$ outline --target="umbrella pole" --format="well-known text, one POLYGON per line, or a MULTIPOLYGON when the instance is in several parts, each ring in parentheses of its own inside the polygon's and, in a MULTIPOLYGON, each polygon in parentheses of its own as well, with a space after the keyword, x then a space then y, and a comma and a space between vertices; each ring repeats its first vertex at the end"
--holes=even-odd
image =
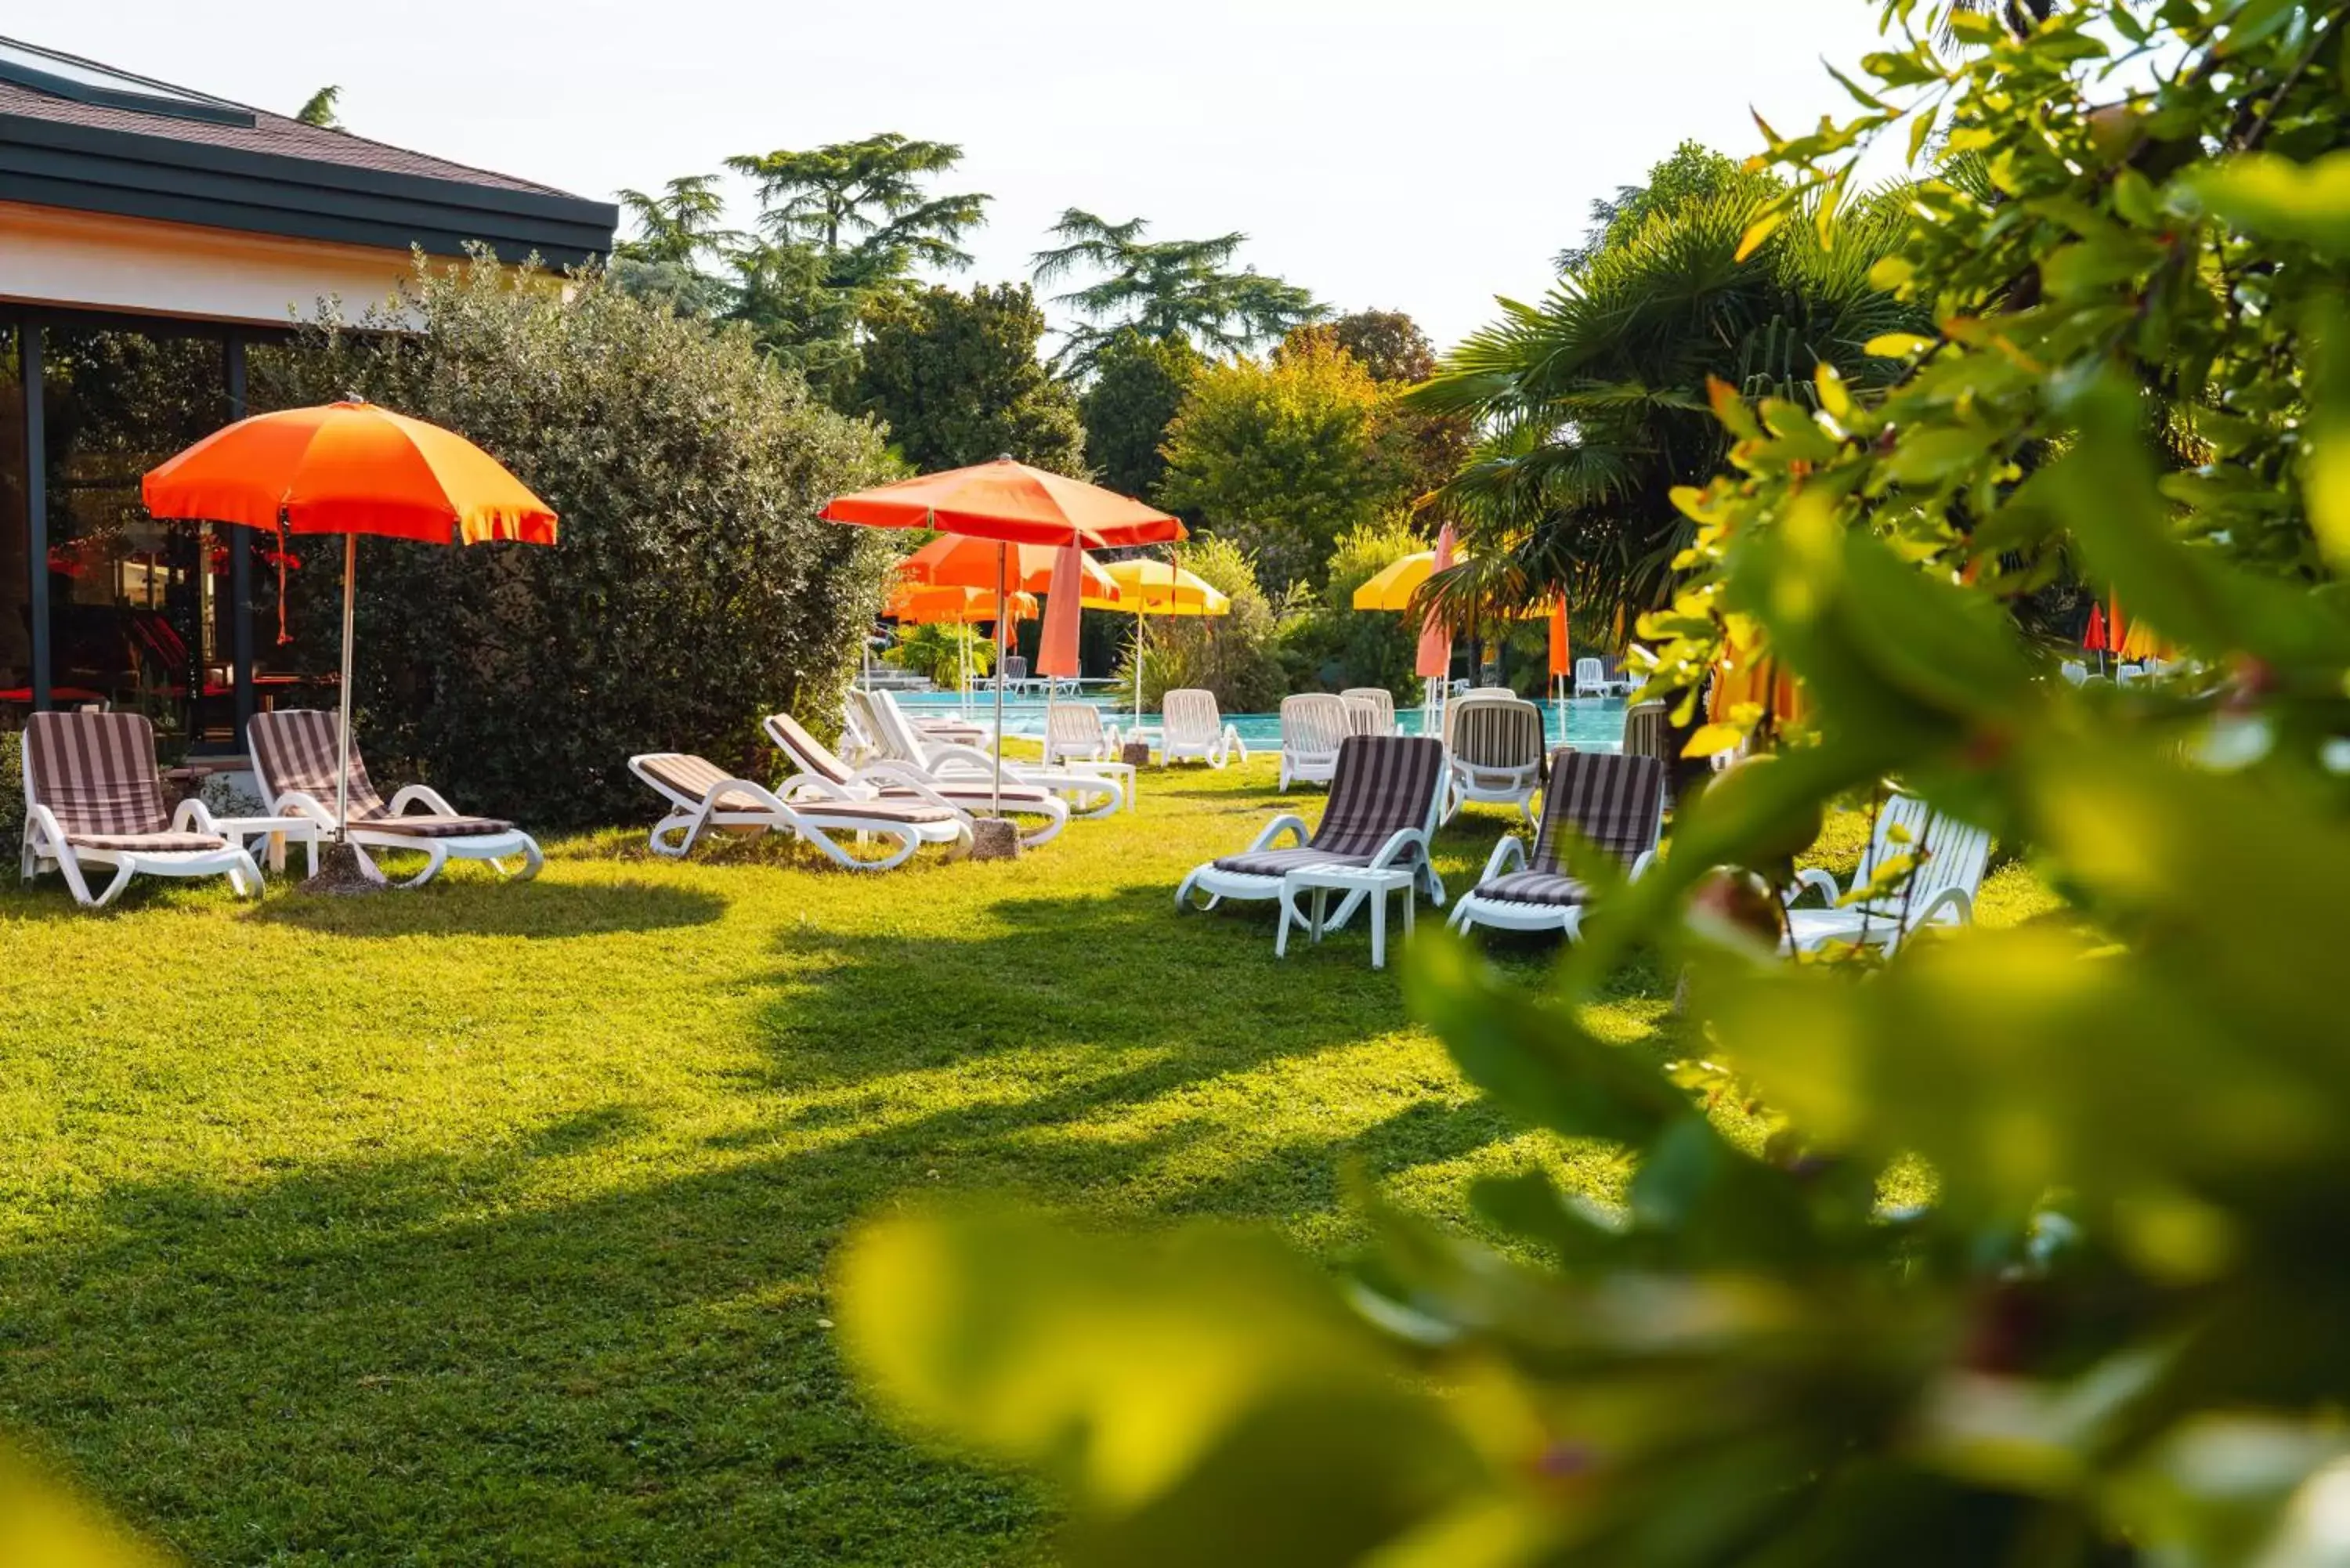
POLYGON ((1139 603, 1137 608, 1137 635, 1135 646, 1135 682, 1133 727, 1139 731, 1142 708, 1144 615, 1139 603))
POLYGON ((1001 818, 1001 788, 1004 739, 1003 707, 1003 695, 1005 667, 1003 643, 1005 621, 1005 566, 1006 546, 999 541, 996 567, 997 638, 998 647, 993 693, 993 719, 995 737, 992 790, 992 815, 1001 818))
POLYGON ((347 842, 349 768, 350 764, 350 727, 355 610, 356 533, 347 534, 343 577, 342 635, 338 742, 338 761, 337 785, 337 843, 347 842))

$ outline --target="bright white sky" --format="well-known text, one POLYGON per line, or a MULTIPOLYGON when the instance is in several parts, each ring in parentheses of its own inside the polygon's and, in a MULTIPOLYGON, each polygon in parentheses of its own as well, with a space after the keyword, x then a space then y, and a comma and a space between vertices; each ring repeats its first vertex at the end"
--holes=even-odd
POLYGON ((9 12, 0 31, 169 81, 290 113, 318 85, 340 83, 347 125, 388 141, 596 196, 717 167, 724 154, 817 145, 886 130, 965 146, 959 188, 994 195, 971 280, 1020 278, 1063 207, 1084 206, 1115 222, 1141 213, 1161 238, 1245 231, 1244 261, 1302 284, 1338 306, 1407 309, 1443 346, 1487 319, 1494 294, 1535 297, 1549 285, 1548 256, 1583 234, 1587 202, 1638 177, 1684 137, 1742 155, 1757 147, 1750 105, 1783 131, 1852 108, 1819 60, 1850 67, 1875 42, 1876 0, 1657 0, 1629 6, 1586 0, 894 0, 887 5, 726 0, 578 0, 560 6, 502 0, 361 15, 302 0, 86 0, 9 12))

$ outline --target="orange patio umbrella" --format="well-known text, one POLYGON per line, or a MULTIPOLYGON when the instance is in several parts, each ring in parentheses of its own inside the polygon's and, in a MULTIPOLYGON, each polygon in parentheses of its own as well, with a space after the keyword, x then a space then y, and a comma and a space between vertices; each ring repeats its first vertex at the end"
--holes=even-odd
POLYGON ((1751 703, 1762 709, 1768 722, 1777 724, 1800 721, 1809 712, 1808 700, 1800 683, 1775 657, 1745 646, 1730 645, 1714 672, 1714 683, 1706 716, 1713 722, 1727 722, 1736 706, 1751 703))
MULTIPOLYGON (((996 586, 999 551, 996 543, 974 537, 943 535, 921 546, 897 565, 901 583, 993 591, 996 586)), ((1016 545, 1004 547, 1003 563, 1007 587, 1019 593, 1038 594, 1049 591, 1058 547, 1055 545, 1016 545)), ((1083 557, 1082 590, 1087 596, 1116 599, 1119 587, 1101 565, 1088 555, 1083 557)))
POLYGON ((296 534, 343 534, 345 538, 338 737, 338 841, 347 836, 357 537, 368 534, 442 545, 510 541, 552 545, 557 541, 557 514, 495 460, 452 431, 360 401, 343 402, 253 416, 215 432, 145 474, 141 486, 145 508, 157 518, 208 521, 296 534))
MULTIPOLYGON (((997 545, 993 587, 1000 598, 1010 591, 1009 556, 1014 545, 1070 546, 1081 558, 1084 549, 1176 541, 1187 533, 1180 520, 1134 499, 1076 480, 1044 472, 1004 457, 990 462, 902 481, 834 499, 820 514, 834 522, 879 527, 931 529, 944 534, 993 541, 997 545)), ((999 817, 1002 761, 999 744, 993 773, 992 809, 999 817)), ((1002 734, 1002 679, 994 687, 996 731, 1002 734)), ((1073 609, 1078 596, 1069 593, 1073 609)))

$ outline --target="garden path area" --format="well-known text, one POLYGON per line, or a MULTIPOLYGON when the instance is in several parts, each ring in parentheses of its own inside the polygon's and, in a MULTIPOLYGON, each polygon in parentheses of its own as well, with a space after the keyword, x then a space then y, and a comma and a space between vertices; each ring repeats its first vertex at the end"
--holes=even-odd
MULTIPOLYGON (((424 892, 349 902, 142 883, 116 912, 78 913, 52 879, 0 902, 0 1427, 56 1456, 126 1518, 199 1563, 993 1563, 1040 1556, 1051 1504, 1032 1483, 925 1452, 866 1408, 836 1356, 824 1290, 827 1260, 847 1226, 911 1191, 1010 1190, 1121 1226, 1208 1214, 1270 1223, 1335 1256, 1351 1242, 1341 1168, 1352 1160, 1402 1202, 1449 1218, 1470 1175, 1543 1160, 1588 1191, 1614 1188, 1615 1158, 1515 1133, 1466 1091, 1435 1039, 1407 1021, 1398 971, 1372 971, 1360 929, 1276 961, 1266 912, 1177 917, 1170 889, 1194 862, 1241 846, 1281 801, 1266 758, 1239 770, 1147 775, 1140 814, 1082 823, 1013 866, 922 862, 888 877, 851 877, 774 843, 677 865, 645 857, 636 831, 556 845, 538 883, 507 888, 470 867, 424 892)), ((1631 1049, 1671 1049, 1668 979, 1637 966, 1622 973, 1607 1023, 1631 1049)), ((1457 894, 1513 818, 1474 807, 1441 836, 1440 870, 1457 894)), ((1994 876, 1986 919, 2014 919, 2045 901, 2023 870, 1994 876)), ((1503 958, 1535 983, 1550 949, 1521 943, 1503 958)))

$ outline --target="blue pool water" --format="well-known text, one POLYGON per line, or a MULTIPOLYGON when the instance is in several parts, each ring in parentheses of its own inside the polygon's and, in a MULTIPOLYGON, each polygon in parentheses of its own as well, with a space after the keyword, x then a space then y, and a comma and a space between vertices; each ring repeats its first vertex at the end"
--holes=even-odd
MULTIPOLYGON (((1613 751, 1620 745, 1625 707, 1622 699, 1580 699, 1564 703, 1564 723, 1559 704, 1543 704, 1548 744, 1567 743, 1586 751, 1613 751)), ((1225 714, 1251 751, 1277 749, 1281 736, 1277 713, 1225 714)), ((1042 737, 1045 705, 1040 699, 1006 697, 1003 709, 1005 732, 1015 736, 1042 737)), ((910 713, 931 714, 965 711, 965 703, 951 692, 899 693, 898 701, 910 713)), ((1103 710, 1105 722, 1125 726, 1131 718, 1131 699, 1122 701, 1097 691, 1081 699, 1103 710)), ((1398 710, 1399 727, 1406 733, 1419 733, 1424 714, 1419 708, 1398 710)), ((988 694, 974 693, 967 706, 972 717, 985 720, 993 711, 988 694)), ((1143 726, 1155 732, 1159 715, 1145 711, 1143 726)))

